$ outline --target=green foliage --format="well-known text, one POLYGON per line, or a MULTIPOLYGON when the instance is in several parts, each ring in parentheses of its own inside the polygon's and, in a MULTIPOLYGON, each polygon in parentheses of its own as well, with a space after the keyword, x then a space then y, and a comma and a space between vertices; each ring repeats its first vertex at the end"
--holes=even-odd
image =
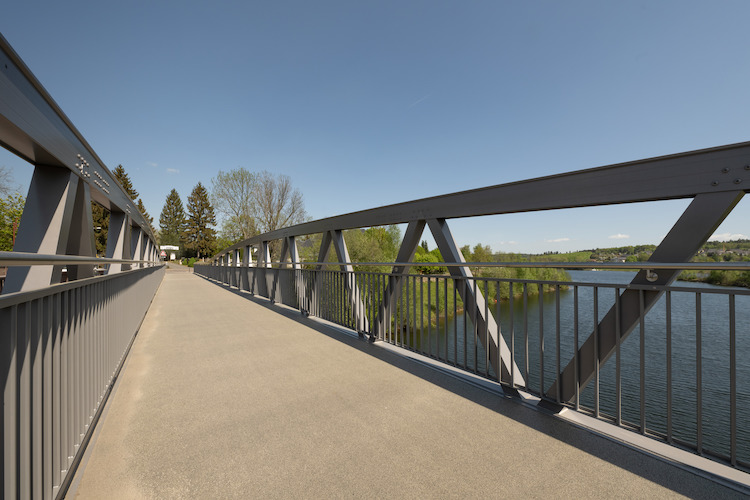
POLYGON ((157 233, 153 225, 153 217, 149 215, 143 203, 141 198, 138 198, 137 203, 137 207, 148 223, 151 229, 152 233, 157 233))
POLYGON ((25 202, 24 197, 18 193, 11 194, 0 200, 0 251, 13 251, 14 227, 14 223, 16 231, 20 225, 21 218, 25 202))
POLYGON ((188 215, 186 231, 186 246, 197 254, 198 259, 209 255, 213 252, 216 233, 214 229, 209 226, 216 225, 216 220, 213 208, 209 200, 208 193, 205 187, 199 182, 195 187, 188 199, 187 207, 188 215))
POLYGON ((184 241, 184 233, 186 229, 186 217, 183 205, 180 197, 176 189, 172 189, 168 195, 161 213, 159 221, 161 231, 160 236, 161 244, 168 245, 181 245, 184 241))
MULTIPOLYGON (((427 251, 421 246, 415 251, 414 262, 428 264, 435 264, 443 261, 442 256, 437 248, 431 251, 427 251)), ((444 274, 448 272, 447 267, 435 265, 420 265, 414 266, 414 270, 418 273, 425 275, 431 275, 444 274)))
POLYGON ((110 215, 109 211, 100 205, 92 201, 92 216, 95 238, 96 251, 97 255, 102 256, 106 255, 109 222, 110 220, 110 215))
POLYGON ((257 194, 258 184, 257 175, 241 167, 228 172, 219 171, 216 177, 212 179, 211 200, 217 211, 224 219, 221 230, 228 239, 239 241, 246 239, 258 234, 255 219, 255 198, 257 194))
MULTIPOLYGON (((350 256, 351 262, 395 262, 401 238, 401 230, 395 225, 384 227, 372 227, 364 230, 358 229, 345 231, 344 236, 350 256)), ((385 266, 354 266, 355 271, 390 272, 393 266, 387 265, 385 266)))

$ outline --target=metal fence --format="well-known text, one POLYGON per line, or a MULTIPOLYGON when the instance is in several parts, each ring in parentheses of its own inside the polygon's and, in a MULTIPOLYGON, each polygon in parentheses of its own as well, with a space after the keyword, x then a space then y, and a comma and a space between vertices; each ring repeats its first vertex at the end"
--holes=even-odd
POLYGON ((750 467, 750 290, 681 283, 677 286, 631 284, 632 273, 599 272, 557 281, 415 275, 400 276, 387 273, 201 265, 195 265, 196 274, 239 288, 381 340, 500 383, 507 388, 522 390, 540 397, 544 401, 581 411, 604 421, 742 468, 750 467), (581 357, 587 338, 605 342, 598 332, 611 310, 618 330, 612 355, 606 357, 603 346, 593 346, 602 356, 581 357), (510 347, 510 371, 496 369, 490 359, 493 334, 510 347), (624 323, 623 302, 631 294, 636 298, 638 318, 627 342, 619 330, 624 323), (573 397, 566 397, 561 379, 567 368, 574 374, 573 397), (462 297, 484 296, 484 310, 465 306, 462 297), (401 293, 393 300, 383 299, 401 277, 401 293), (648 297, 655 293, 662 296, 649 307, 648 297), (482 312, 496 321, 481 321, 482 312), (352 301, 352 289, 361 300, 352 301))
POLYGON ((52 498, 65 491, 83 451, 136 333, 163 278, 165 266, 155 266, 55 285, 42 289, 0 296, 0 344, 0 386, 3 390, 2 435, 3 447, 2 474, 4 498, 52 498))

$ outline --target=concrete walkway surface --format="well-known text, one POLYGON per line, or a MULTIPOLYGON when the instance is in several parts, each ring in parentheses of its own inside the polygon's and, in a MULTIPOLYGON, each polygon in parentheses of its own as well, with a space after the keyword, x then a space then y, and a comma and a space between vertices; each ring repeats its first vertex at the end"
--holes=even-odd
POLYGON ((296 313, 282 310, 177 268, 169 270, 146 317, 67 497, 80 499, 125 498, 545 498, 659 498, 684 496, 699 498, 739 498, 741 494, 692 473, 570 425, 364 341, 334 331, 296 313))

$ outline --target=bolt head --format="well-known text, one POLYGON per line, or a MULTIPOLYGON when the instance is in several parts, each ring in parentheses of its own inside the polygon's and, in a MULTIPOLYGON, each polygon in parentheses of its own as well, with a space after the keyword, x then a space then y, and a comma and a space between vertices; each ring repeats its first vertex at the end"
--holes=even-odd
POLYGON ((723 167, 725 168, 722 168, 721 172, 725 174, 729 172, 731 170, 727 167, 723 167))
POLYGON ((719 184, 719 182, 715 180, 711 182, 711 186, 718 186, 719 184))

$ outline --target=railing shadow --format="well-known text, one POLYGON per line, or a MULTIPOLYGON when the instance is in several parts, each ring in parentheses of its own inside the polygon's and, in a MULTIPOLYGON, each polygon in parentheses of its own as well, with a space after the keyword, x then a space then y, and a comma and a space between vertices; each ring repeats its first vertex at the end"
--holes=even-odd
POLYGON ((556 418, 548 413, 524 404, 518 397, 504 393, 498 384, 495 389, 471 383, 462 375, 455 375, 440 367, 427 364, 359 338, 356 333, 338 325, 324 323, 320 320, 302 315, 299 311, 204 276, 196 275, 229 292, 305 326, 318 333, 430 383, 536 431, 544 434, 586 453, 678 493, 693 498, 746 498, 750 493, 750 488, 717 478, 712 481, 705 480, 712 475, 704 471, 694 471, 689 467, 629 446, 556 418))

